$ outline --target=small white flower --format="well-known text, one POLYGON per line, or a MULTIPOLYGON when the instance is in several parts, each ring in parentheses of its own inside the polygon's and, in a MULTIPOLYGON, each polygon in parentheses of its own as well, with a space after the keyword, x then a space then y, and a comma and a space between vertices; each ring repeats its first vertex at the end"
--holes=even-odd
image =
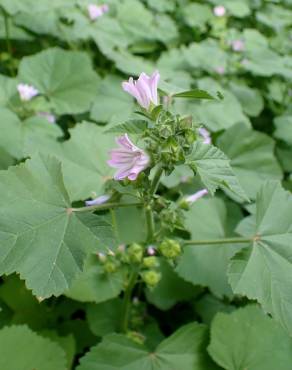
POLYGON ((244 41, 240 40, 235 40, 231 42, 231 46, 233 51, 238 52, 244 51, 245 47, 244 41))
POLYGON ((219 17, 223 17, 226 13, 226 10, 224 6, 220 5, 216 6, 215 6, 213 10, 215 16, 219 17))
POLYGON ((225 68, 222 66, 217 66, 215 69, 215 70, 218 74, 223 75, 225 74, 225 68))
POLYGON ((90 20, 94 21, 102 16, 109 11, 109 6, 106 4, 101 5, 89 4, 87 8, 90 20))
POLYGON ((17 85, 17 89, 20 96, 20 99, 23 101, 30 101, 31 99, 39 94, 39 92, 36 88, 31 85, 27 84, 23 84, 21 83, 17 85))
POLYGON ((156 249, 152 246, 148 246, 147 250, 147 254, 150 256, 154 256, 156 253, 156 249))
POLYGON ((38 111, 37 116, 45 118, 50 123, 55 123, 56 121, 56 116, 48 112, 39 112, 38 111))

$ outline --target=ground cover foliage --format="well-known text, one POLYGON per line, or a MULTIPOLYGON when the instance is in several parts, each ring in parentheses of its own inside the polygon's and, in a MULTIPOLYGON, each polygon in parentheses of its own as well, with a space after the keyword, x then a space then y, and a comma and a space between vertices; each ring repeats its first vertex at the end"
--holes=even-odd
POLYGON ((104 3, 84 0, 0 0, 0 292, 0 368, 4 370, 140 370, 213 370, 290 370, 292 366, 292 70, 292 0, 108 0, 104 3), (149 151, 153 165, 140 172, 136 181, 117 179, 108 163, 109 153, 116 145, 116 138, 126 133, 142 152, 149 151), (121 83, 144 72, 150 74, 159 70, 160 105, 144 110, 122 88, 121 83), (89 5, 107 5, 99 16, 93 19, 88 10, 89 5), (24 84, 36 89, 27 99, 18 88, 24 84), (86 207, 84 202, 99 197, 99 203, 86 207))

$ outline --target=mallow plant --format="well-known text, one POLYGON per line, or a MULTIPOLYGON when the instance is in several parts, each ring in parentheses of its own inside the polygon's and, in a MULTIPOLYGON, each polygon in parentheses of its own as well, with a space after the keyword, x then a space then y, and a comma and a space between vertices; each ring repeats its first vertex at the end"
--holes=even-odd
MULTIPOLYGON (((82 166, 82 156, 88 149, 92 127, 85 122, 79 125, 89 131, 86 143, 65 144, 52 155, 37 152, 21 163, 0 173, 0 190, 5 196, 0 198, 0 272, 7 275, 16 272, 41 303, 51 297, 63 295, 78 301, 99 303, 87 307, 86 312, 90 326, 95 335, 103 338, 99 344, 88 342, 92 347, 79 362, 78 370, 136 369, 169 370, 219 369, 219 365, 227 369, 271 369, 275 361, 260 357, 273 345, 276 353, 280 353, 286 363, 291 360, 291 341, 287 333, 292 333, 292 322, 289 283, 291 258, 292 197, 275 181, 265 183, 260 190, 255 203, 251 204, 233 171, 227 156, 211 142, 216 142, 202 123, 194 121, 193 116, 176 114, 172 103, 178 99, 192 99, 219 100, 225 97, 212 95, 202 90, 181 91, 169 94, 166 85, 160 82, 160 73, 156 71, 150 76, 142 72, 136 81, 131 77, 120 87, 137 101, 137 110, 133 119, 99 130, 99 142, 109 140, 110 151, 99 154, 106 157, 107 175, 103 177, 102 191, 84 202, 76 194, 76 188, 85 180, 78 177, 77 165, 82 166), (210 341, 207 325, 197 323, 197 317, 179 322, 188 323, 164 339, 153 319, 150 302, 165 310, 180 300, 191 299, 205 292, 200 286, 209 285, 217 296, 233 299, 234 305, 209 297, 203 299, 198 309, 209 323, 216 311, 230 312, 216 315, 212 324, 210 341), (226 216, 220 197, 234 199, 250 212, 250 216, 242 220, 235 231, 224 236, 224 220, 226 216), (261 343, 263 351, 257 352, 253 358, 241 355, 237 343, 250 337, 257 342, 261 328, 268 333, 261 343), (180 176, 180 182, 184 185, 186 172, 189 179, 192 175, 198 187, 195 192, 172 191, 165 186, 170 176, 180 176), (119 234, 122 230, 117 221, 118 210, 125 210, 122 220, 133 235, 121 244, 119 234), (137 234, 135 218, 142 215, 144 229, 137 234), (218 265, 208 263, 208 252, 218 256, 218 265), (217 190, 221 194, 212 203, 204 201, 213 197, 217 190), (228 275, 228 282, 221 283, 221 275, 228 275), (264 310, 255 304, 248 304, 248 299, 258 302, 264 310), (78 148, 84 144, 86 148, 81 156, 78 148), (203 204, 194 212, 194 204, 203 204), (220 215, 214 222, 214 210, 220 215), (212 272, 217 269, 218 282, 212 272), (243 307, 234 312, 235 304, 243 307), (72 158, 80 155, 73 165, 72 158), (190 212, 194 219, 190 226, 190 212), (205 307, 212 307, 212 313, 205 307), (266 316, 263 310, 273 317, 266 316)), ((5 342, 9 330, 19 331, 16 338, 26 338, 34 334, 21 327, 3 329, 0 333, 0 342, 9 349, 10 344, 5 342)), ((18 89, 21 100, 25 102, 36 98, 38 90, 33 86, 21 84, 18 89)), ((50 369, 65 369, 63 355, 53 348, 47 347, 47 351, 56 352, 56 363, 50 369)), ((236 218, 237 208, 230 207, 230 213, 236 218)), ((168 320, 175 322, 179 318, 169 316, 168 320)), ((250 354, 255 349, 248 341, 250 354)), ((231 217, 230 224, 237 226, 231 217)))

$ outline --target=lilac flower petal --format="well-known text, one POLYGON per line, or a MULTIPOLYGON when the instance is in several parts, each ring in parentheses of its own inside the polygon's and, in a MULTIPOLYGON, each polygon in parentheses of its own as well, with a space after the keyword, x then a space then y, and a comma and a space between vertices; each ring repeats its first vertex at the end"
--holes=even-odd
POLYGON ((136 180, 140 172, 142 172, 149 164, 150 159, 148 155, 141 149, 134 145, 126 133, 125 135, 118 137, 116 141, 120 148, 114 149, 110 152, 110 158, 107 162, 110 166, 117 169, 117 171, 114 176, 114 180, 122 180, 126 178, 132 181, 136 180))
POLYGON ((39 94, 39 92, 36 88, 31 85, 27 84, 23 84, 21 83, 17 85, 17 89, 20 96, 20 99, 23 101, 28 101, 39 94))
POLYGON ((204 196, 208 194, 208 190, 207 189, 203 189, 191 195, 186 197, 185 200, 189 203, 193 203, 195 202, 204 196))
POLYGON ((90 206, 103 204, 103 203, 107 202, 110 198, 110 196, 108 195, 103 195, 101 196, 100 196, 92 200, 89 200, 85 202, 86 206, 90 206))
POLYGON ((203 143, 206 144, 211 144, 211 137, 209 131, 203 127, 202 127, 197 131, 199 131, 199 135, 203 138, 203 143))
POLYGON ((139 77, 138 80, 134 81, 133 77, 130 77, 128 82, 123 82, 122 85, 123 89, 128 93, 133 96, 142 107, 148 110, 150 108, 151 104, 158 105, 158 94, 157 90, 160 77, 159 72, 155 71, 152 76, 148 76, 146 73, 142 72, 139 77))

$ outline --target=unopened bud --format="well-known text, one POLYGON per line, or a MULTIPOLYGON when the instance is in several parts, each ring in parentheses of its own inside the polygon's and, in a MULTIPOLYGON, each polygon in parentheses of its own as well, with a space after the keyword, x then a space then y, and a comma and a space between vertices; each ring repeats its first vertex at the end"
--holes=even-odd
POLYGON ((141 274, 142 279, 148 286, 153 287, 157 285, 161 278, 161 274, 158 272, 153 270, 149 270, 144 272, 141 274))
POLYGON ((139 263, 142 261, 143 255, 143 247, 140 245, 136 243, 135 243, 131 245, 130 246, 128 249, 128 254, 131 262, 135 263, 139 263))
POLYGON ((169 259, 173 259, 177 257, 181 254, 181 248, 180 244, 176 241, 171 239, 166 239, 160 244, 159 249, 162 255, 169 259))
POLYGON ((151 257, 145 257, 143 260, 143 266, 147 268, 153 268, 158 266, 159 265, 157 257, 153 256, 149 256, 151 257))
POLYGON ((105 272, 109 274, 113 273, 117 271, 117 265, 114 263, 110 261, 109 261, 105 263, 103 267, 104 271, 105 272))
POLYGON ((105 262, 107 259, 106 255, 104 253, 98 252, 100 253, 97 253, 98 258, 101 263, 105 263, 105 262))

